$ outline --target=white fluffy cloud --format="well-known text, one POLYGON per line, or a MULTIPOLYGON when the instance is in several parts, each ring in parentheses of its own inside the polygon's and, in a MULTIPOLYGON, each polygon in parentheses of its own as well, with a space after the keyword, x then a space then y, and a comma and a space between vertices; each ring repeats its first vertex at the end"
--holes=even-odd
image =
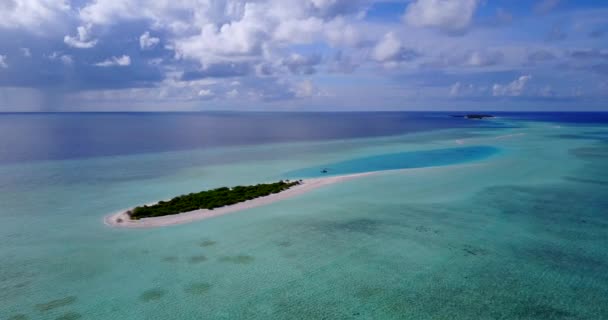
MULTIPOLYGON (((44 91, 49 86, 42 78, 62 83, 66 91, 88 91, 88 97, 100 98, 91 92, 115 92, 116 99, 152 100, 202 102, 206 105, 218 103, 252 105, 251 101, 275 102, 310 97, 309 102, 324 100, 325 105, 340 104, 342 98, 361 105, 393 95, 394 101, 383 105, 402 105, 404 92, 421 100, 441 96, 455 103, 469 98, 562 96, 568 81, 580 79, 583 89, 607 80, 606 54, 602 44, 608 8, 579 8, 568 15, 569 5, 557 13, 558 0, 535 0, 530 7, 546 15, 520 11, 520 4, 479 0, 104 0, 0 0, 0 36, 2 40, 0 67, 0 85, 34 87, 44 91), (547 28, 554 24, 559 15, 569 18, 559 27, 571 35, 558 43, 545 41, 547 28), (503 80, 504 74, 525 75, 521 77, 503 80), (527 73, 536 75, 533 84, 527 73), (323 95, 315 87, 315 83, 322 87, 323 95), (403 9, 386 10, 395 6, 403 9)), ((497 101, 520 101, 524 99, 493 98, 497 101)))
POLYGON ((72 36, 66 35, 64 38, 64 43, 71 47, 83 49, 87 49, 92 48, 97 44, 97 40, 90 38, 90 25, 88 26, 81 26, 77 27, 77 36, 72 36))
POLYGON ((6 28, 10 29, 23 28, 33 32, 41 32, 46 30, 40 28, 45 26, 59 23, 61 17, 67 14, 71 9, 70 5, 68 0, 55 0, 51 1, 45 0, 1 0, 0 5, 0 28, 6 28))
POLYGON ((160 39, 156 37, 151 36, 149 31, 146 31, 145 33, 141 35, 139 39, 140 47, 140 48, 144 50, 146 49, 150 49, 156 46, 160 41, 160 39))
POLYGON ((386 61, 391 59, 397 55, 401 49, 401 43, 396 37, 393 33, 387 33, 379 43, 375 47, 372 54, 374 58, 379 61, 386 61))
POLYGON ((404 18, 405 22, 416 27, 428 27, 435 28, 448 33, 462 33, 470 26, 473 16, 480 2, 479 0, 414 0, 407 8, 404 18))
POLYGON ((213 61, 249 59, 259 56, 262 52, 264 40, 268 39, 269 35, 270 22, 264 18, 266 8, 257 3, 247 3, 244 8, 242 18, 220 26, 210 23, 207 24, 202 27, 199 34, 187 38, 174 40, 175 49, 178 56, 188 58, 197 59, 202 62, 213 61))
MULTIPOLYGON (((149 21, 154 28, 166 30, 171 34, 166 40, 168 46, 173 49, 177 58, 197 60, 204 64, 208 64, 226 61, 258 60, 269 57, 273 50, 292 44, 309 44, 318 41, 326 41, 335 46, 357 46, 363 41, 358 26, 348 21, 358 19, 357 15, 366 10, 366 4, 374 0, 259 0, 255 1, 237 0, 161 0, 152 2, 141 0, 121 0, 105 1, 97 0, 86 5, 78 12, 82 25, 111 25, 123 21, 149 21)), ((159 40, 146 33, 140 37, 140 48, 147 48, 158 44, 159 40)), ((95 45, 86 37, 70 37, 70 43, 77 44, 81 47, 95 45)))
POLYGON ((128 55, 123 55, 119 57, 112 57, 110 58, 95 64, 95 66, 101 67, 105 67, 120 66, 120 67, 129 66, 131 63, 131 59, 128 55))
POLYGON ((533 78, 529 75, 523 75, 518 78, 510 83, 506 84, 494 84, 492 91, 494 96, 521 96, 526 88, 527 83, 533 78))
POLYGON ((381 62, 400 61, 407 61, 416 58, 417 54, 413 49, 410 49, 403 46, 401 40, 399 40, 393 32, 389 32, 377 43, 372 52, 372 57, 376 60, 381 62))

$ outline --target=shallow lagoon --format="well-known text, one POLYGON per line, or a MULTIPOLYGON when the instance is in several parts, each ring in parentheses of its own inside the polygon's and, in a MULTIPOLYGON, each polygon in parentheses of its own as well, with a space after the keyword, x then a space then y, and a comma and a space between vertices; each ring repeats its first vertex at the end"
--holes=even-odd
POLYGON ((384 154, 353 159, 335 163, 329 163, 324 165, 292 171, 285 174, 289 177, 294 179, 316 177, 328 175, 343 175, 379 171, 433 167, 451 165, 485 159, 500 152, 498 148, 483 146, 475 146, 473 147, 449 148, 406 152, 398 153, 384 154))
POLYGON ((17 319, 224 319, 247 318, 272 319, 608 319, 608 144, 605 125, 516 121, 510 126, 492 129, 463 128, 379 138, 172 152, 5 165, 1 167, 0 200, 0 316, 17 319), (103 215, 119 209, 205 188, 276 180, 288 172, 374 156, 487 145, 501 150, 499 154, 467 163, 381 174, 335 185, 272 205, 181 226, 146 230, 115 230, 102 225, 103 215), (223 154, 232 161, 200 165, 197 159, 221 159, 223 154))

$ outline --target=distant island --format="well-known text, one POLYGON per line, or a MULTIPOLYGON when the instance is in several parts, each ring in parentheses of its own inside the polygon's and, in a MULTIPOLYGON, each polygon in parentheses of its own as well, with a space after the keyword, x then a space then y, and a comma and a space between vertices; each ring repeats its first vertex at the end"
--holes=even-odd
POLYGON ((492 118, 496 117, 494 115, 484 114, 468 114, 464 115, 452 115, 452 117, 462 118, 471 119, 479 119, 492 118))
POLYGON ((179 214, 196 210, 203 209, 213 210, 219 208, 278 193, 300 184, 300 181, 285 181, 281 180, 280 182, 247 186, 225 187, 179 196, 167 201, 161 201, 156 204, 150 206, 146 205, 137 207, 131 210, 126 211, 127 215, 133 220, 179 214))

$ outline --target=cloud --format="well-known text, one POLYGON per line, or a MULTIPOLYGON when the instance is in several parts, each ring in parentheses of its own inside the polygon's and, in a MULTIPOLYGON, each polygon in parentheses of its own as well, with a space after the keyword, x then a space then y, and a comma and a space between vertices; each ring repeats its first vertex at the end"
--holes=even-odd
POLYGON ((24 29, 30 32, 37 33, 43 33, 48 31, 48 26, 60 24, 64 17, 70 14, 71 8, 68 0, 55 0, 51 1, 45 0, 2 0, 0 4, 0 29, 4 28, 9 29, 24 29))
POLYGON ((90 30, 90 26, 87 27, 83 26, 78 26, 77 29, 77 36, 72 36, 66 35, 64 38, 64 43, 73 48, 86 49, 92 48, 96 45, 98 41, 94 39, 90 39, 90 35, 89 34, 90 30))
POLYGON ((205 24, 197 35, 177 40, 173 43, 178 57, 196 59, 204 63, 215 61, 220 61, 229 58, 233 60, 253 59, 261 54, 264 41, 269 38, 269 22, 264 17, 265 13, 265 9, 262 5, 255 3, 247 3, 244 7, 244 11, 241 19, 224 24, 219 27, 213 24, 205 24))
POLYGON ((0 68, 4 68, 4 69, 8 68, 8 65, 6 61, 7 59, 6 55, 0 55, 0 68))
MULTIPOLYGON (((114 1, 91 1, 84 6, 79 11, 79 16, 81 20, 87 23, 101 25, 113 24, 126 19, 151 18, 160 13, 155 11, 164 9, 168 11, 171 7, 172 1, 156 1, 153 3, 150 2, 148 6, 145 5, 147 1, 112 0, 114 1)), ((178 2, 173 2, 176 6, 178 2)), ((160 18, 159 14, 157 17, 160 18)))
POLYGON ((155 37, 150 36, 149 30, 144 33, 139 37, 140 48, 144 50, 153 48, 154 47, 160 42, 160 39, 155 37))
POLYGON ((434 55, 424 60, 420 66, 426 69, 444 69, 459 70, 463 72, 469 72, 473 69, 486 70, 494 66, 499 67, 503 66, 507 61, 509 57, 502 51, 505 49, 492 49, 494 48, 483 49, 467 50, 463 51, 452 48, 453 49, 442 52, 434 53, 434 55))
POLYGON ((325 33, 324 35, 330 45, 334 47, 346 46, 347 47, 359 47, 364 44, 365 40, 359 27, 351 23, 346 22, 343 18, 338 18, 324 24, 323 29, 325 33))
POLYGON ((118 66, 122 67, 131 65, 131 60, 129 56, 125 55, 123 55, 119 57, 112 57, 108 59, 95 64, 95 66, 102 67, 107 67, 118 66))
POLYGON ((322 35, 324 27, 324 22, 321 18, 315 17, 308 17, 303 19, 286 19, 284 20, 280 19, 275 21, 276 25, 276 29, 271 24, 267 25, 269 34, 269 39, 273 39, 277 41, 289 43, 308 43, 313 41, 322 35), (270 30, 275 29, 274 32, 270 30))
POLYGON ((204 106, 237 108, 295 106, 375 105, 379 107, 425 105, 448 107, 467 101, 473 107, 482 100, 506 104, 542 96, 562 97, 575 85, 586 89, 608 81, 608 60, 601 37, 607 23, 608 5, 599 2, 582 5, 571 1, 557 13, 557 1, 535 1, 525 4, 514 1, 455 0, 67 0, 0 0, 0 31, 4 68, 0 69, 0 88, 13 87, 32 88, 41 92, 40 97, 55 96, 47 105, 59 105, 63 96, 72 96, 70 105, 79 106, 76 96, 88 102, 106 99, 107 105, 132 106, 121 99, 147 104, 165 104, 166 108, 187 105, 192 108, 204 106))
POLYGON ((230 90, 230 91, 226 93, 227 98, 231 98, 232 99, 236 98, 239 94, 239 91, 237 89, 234 89, 230 90))
POLYGON ((315 95, 317 90, 316 89, 312 81, 308 79, 294 85, 292 89, 293 92, 297 98, 304 98, 311 97, 315 95))
POLYGON ((208 89, 202 89, 198 91, 198 96, 203 99, 210 99, 214 97, 215 96, 214 92, 208 89))
POLYGON ((389 32, 377 43, 372 52, 372 56, 376 61, 383 62, 392 62, 409 61, 413 60, 419 56, 419 55, 415 50, 404 47, 401 42, 393 32, 389 32))
POLYGON ((475 67, 483 67, 495 65, 499 64, 504 58, 504 54, 499 51, 487 51, 483 50, 481 51, 475 51, 471 52, 466 61, 465 65, 475 67))
POLYGON ((457 98, 461 100, 464 98, 487 99, 491 89, 486 85, 482 85, 457 81, 447 88, 449 88, 449 97, 453 98, 457 98))
POLYGON ((286 67, 291 73, 295 74, 299 74, 310 75, 315 73, 316 71, 315 67, 321 62, 321 56, 317 54, 306 56, 295 53, 282 61, 282 65, 286 67))
POLYGON ((215 1, 193 0, 174 1, 164 0, 151 2, 140 0, 116 0, 114 1, 95 1, 83 6, 79 15, 82 25, 98 25, 109 26, 128 21, 147 21, 157 30, 161 30, 167 33, 167 46, 174 50, 177 59, 196 60, 206 64, 224 61, 251 60, 266 58, 268 53, 276 48, 291 44, 309 44, 319 40, 328 41, 332 46, 345 45, 355 46, 360 44, 362 40, 357 25, 349 22, 357 19, 373 0, 259 0, 255 1, 233 0, 219 0, 215 1))
POLYGON ((533 78, 529 75, 523 75, 518 78, 510 83, 506 84, 494 84, 492 88, 493 96, 521 96, 526 88, 527 83, 533 78))
POLYGON ((334 53, 334 55, 330 58, 328 68, 328 72, 339 73, 343 73, 348 74, 353 72, 357 69, 358 65, 353 59, 350 55, 344 54, 341 50, 334 53))
POLYGON ((472 21, 475 12, 480 2, 479 0, 415 0, 407 6, 403 21, 412 26, 419 27, 426 27, 435 28, 449 34, 460 34, 466 31, 469 27, 472 21))

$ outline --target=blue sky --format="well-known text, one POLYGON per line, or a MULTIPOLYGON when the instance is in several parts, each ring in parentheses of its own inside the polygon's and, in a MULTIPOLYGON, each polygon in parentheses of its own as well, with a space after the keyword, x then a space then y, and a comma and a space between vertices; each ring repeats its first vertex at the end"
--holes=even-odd
POLYGON ((100 0, 4 0, 0 5, 0 111, 108 111, 257 110, 296 111, 319 110, 608 110, 608 4, 602 1, 546 0, 517 1, 509 0, 100 0))

